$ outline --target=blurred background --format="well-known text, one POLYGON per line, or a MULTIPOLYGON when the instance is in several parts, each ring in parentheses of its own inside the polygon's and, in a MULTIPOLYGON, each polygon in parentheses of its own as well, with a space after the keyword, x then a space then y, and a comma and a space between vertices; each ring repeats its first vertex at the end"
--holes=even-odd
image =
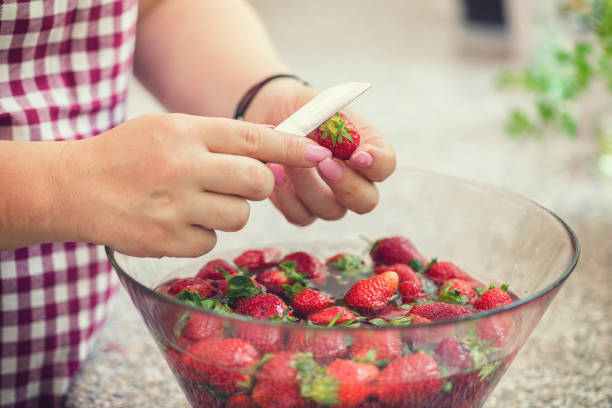
MULTIPOLYGON (((525 0, 386 1, 350 0, 323 1, 253 0, 252 4, 260 14, 279 53, 298 75, 320 89, 345 81, 369 81, 375 85, 353 105, 389 138, 396 150, 399 166, 416 167, 490 183, 530 198, 561 216, 576 230, 582 246, 582 256, 578 267, 485 407, 612 407, 612 304, 610 299, 612 268, 612 61, 612 7, 610 1, 562 0, 531 1, 525 0)), ((135 370, 125 364, 126 354, 115 354, 116 334, 124 326, 140 324, 127 299, 118 300, 128 306, 113 315, 92 360, 86 366, 69 399, 74 406, 88 406, 82 398, 92 387, 113 389, 106 398, 145 398, 116 379, 117 370, 135 370), (104 365, 113 365, 113 377, 104 372, 104 365)), ((147 380, 150 388, 166 383, 171 376, 148 338, 132 344, 128 338, 118 346, 162 371, 147 380), (151 350, 138 344, 149 341, 151 350)), ((128 104, 129 117, 163 110, 137 82, 133 82, 128 104)), ((256 203, 255 210, 259 216, 278 221, 278 216, 268 203, 256 203)), ((221 235, 220 248, 237 242, 221 235)), ((176 385, 178 406, 182 397, 176 385)), ((159 398, 166 402, 168 392, 159 398)))

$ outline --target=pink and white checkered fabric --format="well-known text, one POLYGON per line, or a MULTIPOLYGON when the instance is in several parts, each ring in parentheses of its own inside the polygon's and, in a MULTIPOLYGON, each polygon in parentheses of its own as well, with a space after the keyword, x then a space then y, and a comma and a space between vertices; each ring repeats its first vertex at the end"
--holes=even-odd
MULTIPOLYGON (((126 92, 132 65, 137 7, 137 0, 0 0, 0 139, 31 141, 80 139, 94 136, 120 123, 124 118, 126 92)), ((119 286, 101 247, 87 244, 55 243, 33 246, 0 253, 0 407, 59 407, 71 381, 92 346, 92 337, 106 319, 110 298, 119 286)))

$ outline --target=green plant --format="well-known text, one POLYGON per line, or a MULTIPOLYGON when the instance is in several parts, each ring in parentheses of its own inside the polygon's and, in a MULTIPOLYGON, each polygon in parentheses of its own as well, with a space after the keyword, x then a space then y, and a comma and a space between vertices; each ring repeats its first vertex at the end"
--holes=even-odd
POLYGON ((579 129, 575 117, 576 103, 579 97, 587 91, 593 82, 603 81, 612 95, 612 0, 568 0, 562 10, 565 19, 581 28, 581 33, 569 47, 555 46, 552 50, 536 53, 529 67, 516 71, 504 71, 496 79, 497 85, 503 89, 510 88, 524 90, 533 97, 534 105, 531 114, 520 108, 513 109, 506 124, 506 133, 515 137, 527 135, 540 136, 548 129, 558 130, 570 137, 575 137, 579 129))

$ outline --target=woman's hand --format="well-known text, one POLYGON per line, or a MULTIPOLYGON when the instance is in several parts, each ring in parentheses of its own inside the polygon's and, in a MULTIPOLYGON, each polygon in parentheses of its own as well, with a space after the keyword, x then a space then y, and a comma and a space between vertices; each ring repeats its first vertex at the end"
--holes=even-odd
POLYGON ((101 135, 91 139, 66 143, 59 156, 60 206, 67 215, 56 228, 69 228, 77 240, 108 245, 122 253, 138 256, 198 256, 211 250, 217 241, 214 230, 237 231, 245 225, 249 216, 249 200, 262 200, 271 196, 274 186, 274 175, 263 162, 281 163, 294 168, 312 168, 319 161, 331 156, 331 152, 306 138, 298 137, 253 124, 225 119, 169 114, 145 116, 128 121, 101 135))
MULTIPOLYGON (((350 109, 344 110, 361 135, 360 145, 349 160, 327 159, 318 164, 318 168, 298 168, 273 164, 269 165, 276 176, 276 185, 271 200, 290 222, 299 225, 311 224, 317 217, 329 220, 340 219, 348 209, 360 214, 370 212, 378 202, 378 191, 374 183, 385 180, 394 170, 396 165, 395 153, 388 141, 362 117, 350 109)), ((290 79, 274 81, 265 86, 256 97, 248 111, 245 120, 261 122, 277 125, 319 93, 316 89, 302 85, 296 81, 290 79)))

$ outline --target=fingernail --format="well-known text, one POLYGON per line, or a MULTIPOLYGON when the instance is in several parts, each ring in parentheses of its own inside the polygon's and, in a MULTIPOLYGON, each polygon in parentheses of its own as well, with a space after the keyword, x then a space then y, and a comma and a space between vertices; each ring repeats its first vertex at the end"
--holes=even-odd
POLYGON ((304 156, 306 160, 313 162, 320 162, 326 159, 331 158, 332 154, 330 150, 324 147, 313 144, 308 144, 305 149, 304 156))
POLYGON ((273 164, 273 163, 268 165, 274 176, 276 186, 280 186, 284 185, 287 181, 287 177, 284 170, 283 166, 278 164, 273 164))
POLYGON ((358 166, 364 168, 364 167, 368 167, 372 164, 373 160, 373 158, 369 153, 362 151, 355 154, 355 155, 352 159, 357 165, 358 166))
POLYGON ((326 178, 334 181, 339 179, 342 174, 342 169, 339 164, 332 159, 328 158, 320 162, 318 166, 323 176, 326 178))
POLYGON ((261 126, 266 127, 272 129, 273 129, 277 126, 270 124, 258 124, 261 126))

